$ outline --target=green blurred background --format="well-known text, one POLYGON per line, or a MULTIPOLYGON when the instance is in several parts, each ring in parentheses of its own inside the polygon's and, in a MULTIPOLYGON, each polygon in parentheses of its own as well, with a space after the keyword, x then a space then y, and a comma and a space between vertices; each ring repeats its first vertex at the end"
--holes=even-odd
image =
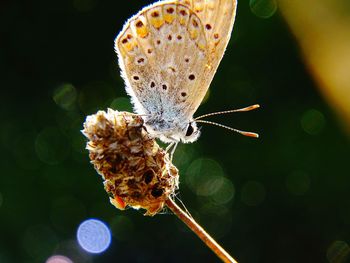
MULTIPOLYGON (((131 210, 119 211, 110 204, 101 179, 89 162, 84 139, 80 132, 85 116, 110 107, 120 110, 131 110, 113 48, 114 39, 126 20, 152 1, 130 0, 125 1, 71 0, 49 1, 19 1, 3 0, 0 4, 0 80, 1 90, 0 103, 1 115, 0 138, 1 154, 0 199, 0 262, 44 262, 52 255, 58 254, 67 256, 75 262, 219 262, 215 255, 168 210, 154 217, 143 217, 143 211, 131 210), (80 223, 89 218, 99 218, 111 228, 113 239, 108 250, 98 255, 87 254, 76 243, 76 231, 80 223)), ((350 235, 350 145, 344 122, 326 102, 310 72, 297 42, 273 0, 248 1, 240 0, 234 31, 226 53, 211 86, 209 98, 198 110, 197 115, 259 103, 263 108, 253 112, 214 117, 210 119, 239 129, 259 132, 261 138, 255 139, 247 138, 213 126, 204 126, 199 142, 179 146, 173 160, 181 172, 179 197, 196 220, 240 262, 348 262, 350 235)), ((350 18, 349 7, 342 14, 350 18)), ((316 7, 309 12, 314 15, 318 12, 316 7)))

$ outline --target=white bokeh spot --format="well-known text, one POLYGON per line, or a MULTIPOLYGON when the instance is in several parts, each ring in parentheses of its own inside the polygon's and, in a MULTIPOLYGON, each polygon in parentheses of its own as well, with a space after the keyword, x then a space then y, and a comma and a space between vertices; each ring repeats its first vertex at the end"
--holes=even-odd
POLYGON ((101 253, 105 251, 109 246, 111 242, 111 233, 109 229, 106 224, 99 220, 95 219, 88 219, 81 223, 77 231, 77 239, 80 246, 86 251, 90 253, 101 253))

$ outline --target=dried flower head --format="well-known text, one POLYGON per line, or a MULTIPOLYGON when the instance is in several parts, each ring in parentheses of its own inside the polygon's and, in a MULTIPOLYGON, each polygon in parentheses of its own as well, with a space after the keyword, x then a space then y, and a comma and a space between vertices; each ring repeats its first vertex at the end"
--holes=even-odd
POLYGON ((84 126, 83 134, 88 138, 87 147, 91 161, 98 173, 102 175, 105 189, 110 196, 110 200, 113 205, 120 209, 130 206, 137 209, 142 208, 147 210, 145 215, 154 215, 162 209, 166 200, 172 195, 178 187, 178 170, 170 161, 168 155, 147 132, 143 124, 143 120, 140 116, 126 112, 120 112, 109 109, 107 112, 101 111, 87 117, 84 126))

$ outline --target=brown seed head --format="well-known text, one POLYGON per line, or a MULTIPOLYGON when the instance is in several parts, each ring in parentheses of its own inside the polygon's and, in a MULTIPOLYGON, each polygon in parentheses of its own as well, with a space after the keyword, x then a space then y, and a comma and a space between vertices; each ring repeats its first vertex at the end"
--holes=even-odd
POLYGON ((172 195, 178 187, 178 170, 170 161, 168 155, 147 132, 143 125, 143 120, 140 116, 126 112, 120 112, 109 109, 107 112, 101 111, 87 117, 82 132, 89 140, 86 147, 89 152, 89 156, 93 165, 99 174, 103 176, 105 189, 109 195, 111 203, 119 209, 123 209, 127 206, 146 209, 145 215, 154 215, 162 209, 166 200, 172 195))

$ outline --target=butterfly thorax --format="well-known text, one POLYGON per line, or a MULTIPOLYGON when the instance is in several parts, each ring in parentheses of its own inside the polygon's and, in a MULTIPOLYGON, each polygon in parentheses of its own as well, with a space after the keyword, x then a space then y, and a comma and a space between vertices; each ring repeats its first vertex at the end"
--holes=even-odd
POLYGON ((182 118, 166 119, 161 115, 155 115, 155 116, 145 119, 145 126, 148 132, 161 140, 166 143, 179 142, 187 143, 192 142, 198 139, 199 135, 200 134, 195 122, 192 120, 188 120, 184 121, 182 118))

